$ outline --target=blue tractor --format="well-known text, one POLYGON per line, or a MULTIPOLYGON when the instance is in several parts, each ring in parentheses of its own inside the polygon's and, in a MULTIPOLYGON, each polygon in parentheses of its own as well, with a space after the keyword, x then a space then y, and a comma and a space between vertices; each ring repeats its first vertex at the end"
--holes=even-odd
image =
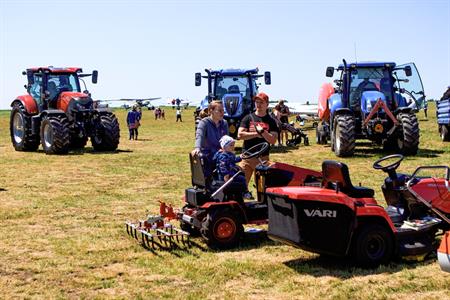
POLYGON ((258 74, 259 70, 257 69, 227 69, 217 70, 205 69, 206 77, 200 73, 195 73, 195 85, 200 87, 202 78, 208 79, 208 94, 201 102, 195 113, 196 126, 203 116, 202 112, 206 109, 212 100, 222 100, 224 108, 224 119, 228 122, 230 136, 236 139, 238 128, 243 117, 251 112, 255 109, 253 98, 258 92, 258 86, 257 82, 258 78, 263 77, 267 85, 271 85, 271 77, 270 72, 266 72, 262 75, 258 74))
MULTIPOLYGON (((334 81, 335 85, 329 84, 324 84, 319 95, 319 115, 321 122, 315 131, 318 144, 326 144, 330 140, 332 149, 338 157, 353 156, 357 139, 367 139, 389 150, 408 155, 414 155, 418 152, 419 140, 419 124, 415 114, 424 102, 425 96, 419 73, 413 63, 398 66, 392 62, 361 62, 348 64, 343 59, 343 64, 339 65, 340 77, 334 81)), ((328 67, 326 71, 326 77, 333 77, 335 67, 328 67)))

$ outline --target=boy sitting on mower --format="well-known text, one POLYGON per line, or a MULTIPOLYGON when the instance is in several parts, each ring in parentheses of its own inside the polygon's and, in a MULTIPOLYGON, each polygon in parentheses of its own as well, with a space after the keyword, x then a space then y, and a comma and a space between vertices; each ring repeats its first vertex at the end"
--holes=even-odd
POLYGON ((231 180, 224 189, 224 193, 228 198, 233 199, 239 202, 243 203, 243 198, 250 199, 251 195, 248 190, 245 178, 240 169, 235 165, 242 160, 242 156, 235 156, 234 148, 235 146, 235 140, 231 137, 225 134, 220 140, 221 149, 214 155, 213 159, 216 163, 219 181, 224 181, 225 183, 231 180))

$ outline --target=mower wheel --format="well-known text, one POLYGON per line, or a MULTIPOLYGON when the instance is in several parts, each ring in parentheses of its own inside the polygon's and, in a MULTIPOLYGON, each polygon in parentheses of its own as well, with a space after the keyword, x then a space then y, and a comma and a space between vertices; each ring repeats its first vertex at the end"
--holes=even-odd
POLYGON ((354 152, 355 146, 355 121, 353 116, 349 115, 340 115, 336 117, 334 129, 334 133, 333 137, 334 139, 333 143, 334 147, 334 151, 337 156, 340 157, 352 156, 354 152))
POLYGON ((375 224, 369 224, 364 227, 356 236, 354 247, 354 254, 358 265, 365 267, 376 267, 382 264, 388 263, 392 256, 393 252, 393 240, 388 230, 383 226, 375 224))
POLYGON ((202 224, 201 234, 210 248, 225 249, 237 246, 243 233, 243 226, 237 215, 228 209, 216 209, 216 210, 209 212, 202 224))
POLYGON ((100 121, 91 140, 94 150, 99 151, 115 151, 118 146, 120 138, 120 130, 118 121, 115 115, 111 113, 99 116, 100 121))
POLYGON ((419 143, 419 136, 420 138, 419 130, 419 126, 417 118, 414 113, 400 113, 398 116, 398 120, 399 120, 403 130, 403 134, 398 139, 398 147, 402 154, 407 155, 413 155, 417 154, 419 143))
POLYGON ((61 115, 53 116, 55 115, 47 115, 42 120, 40 133, 41 135, 41 142, 43 149, 46 154, 64 154, 68 153, 70 140, 69 125, 68 121, 66 117, 61 115))
POLYGON ((12 143, 16 151, 35 151, 38 149, 40 141, 38 136, 31 133, 31 118, 27 114, 23 105, 19 103, 15 103, 13 107, 11 112, 10 125, 10 134, 12 143))
POLYGON ((441 125, 440 132, 441 140, 444 141, 450 141, 450 127, 449 127, 446 125, 441 125))

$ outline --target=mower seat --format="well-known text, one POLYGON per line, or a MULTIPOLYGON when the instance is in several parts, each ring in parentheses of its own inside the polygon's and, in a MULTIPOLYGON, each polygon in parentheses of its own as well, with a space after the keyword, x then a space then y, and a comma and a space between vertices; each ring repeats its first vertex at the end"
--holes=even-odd
POLYGON ((332 189, 337 189, 344 193, 353 198, 370 198, 374 196, 374 190, 369 188, 363 187, 354 187, 351 182, 349 175, 349 171, 347 165, 343 163, 335 161, 327 160, 322 163, 323 185, 324 187, 332 189))
MULTIPOLYGON (((192 185, 198 189, 202 189, 209 195, 215 192, 219 187, 223 185, 223 182, 221 181, 214 180, 213 176, 206 177, 204 172, 203 161, 197 156, 193 156, 191 152, 189 155, 190 160, 191 172, 192 185)), ((221 195, 218 196, 221 197, 221 195)))

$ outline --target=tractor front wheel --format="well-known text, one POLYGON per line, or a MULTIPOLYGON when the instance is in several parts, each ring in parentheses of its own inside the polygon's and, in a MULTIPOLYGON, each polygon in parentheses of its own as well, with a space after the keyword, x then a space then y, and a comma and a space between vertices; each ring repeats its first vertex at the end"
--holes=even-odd
POLYGON ((402 127, 402 135, 398 137, 398 148, 402 154, 407 155, 413 155, 417 154, 419 143, 419 136, 420 138, 419 130, 419 126, 417 118, 414 113, 399 113, 398 118, 402 127))
POLYGON ((61 115, 55 116, 48 115, 43 118, 41 125, 41 142, 43 149, 46 154, 65 154, 69 151, 70 136, 69 127, 68 121, 66 117, 61 115))
POLYGON ((446 125, 440 125, 440 132, 441 140, 444 141, 450 141, 450 127, 446 125))
POLYGON ((334 125, 333 143, 334 149, 335 154, 339 157, 344 157, 353 155, 355 147, 355 121, 353 116, 349 115, 340 115, 336 117, 334 125))
POLYGON ((94 135, 91 139, 92 145, 95 151, 115 151, 118 146, 120 138, 120 130, 118 121, 115 115, 111 113, 99 116, 99 122, 95 131, 94 135))
POLYGON ((365 226, 356 236, 354 247, 354 254, 358 265, 366 267, 376 267, 382 264, 388 263, 392 256, 394 243, 390 234, 386 228, 380 225, 375 224, 371 224, 365 226))
POLYGON ((211 248, 224 249, 231 248, 237 246, 243 233, 243 227, 241 222, 237 216, 230 209, 218 209, 208 213, 202 225, 201 233, 206 242, 211 248))
POLYGON ((15 103, 13 107, 11 112, 10 123, 10 134, 12 143, 16 151, 36 151, 39 146, 39 140, 38 136, 31 133, 31 119, 26 113, 25 109, 21 103, 15 103))

